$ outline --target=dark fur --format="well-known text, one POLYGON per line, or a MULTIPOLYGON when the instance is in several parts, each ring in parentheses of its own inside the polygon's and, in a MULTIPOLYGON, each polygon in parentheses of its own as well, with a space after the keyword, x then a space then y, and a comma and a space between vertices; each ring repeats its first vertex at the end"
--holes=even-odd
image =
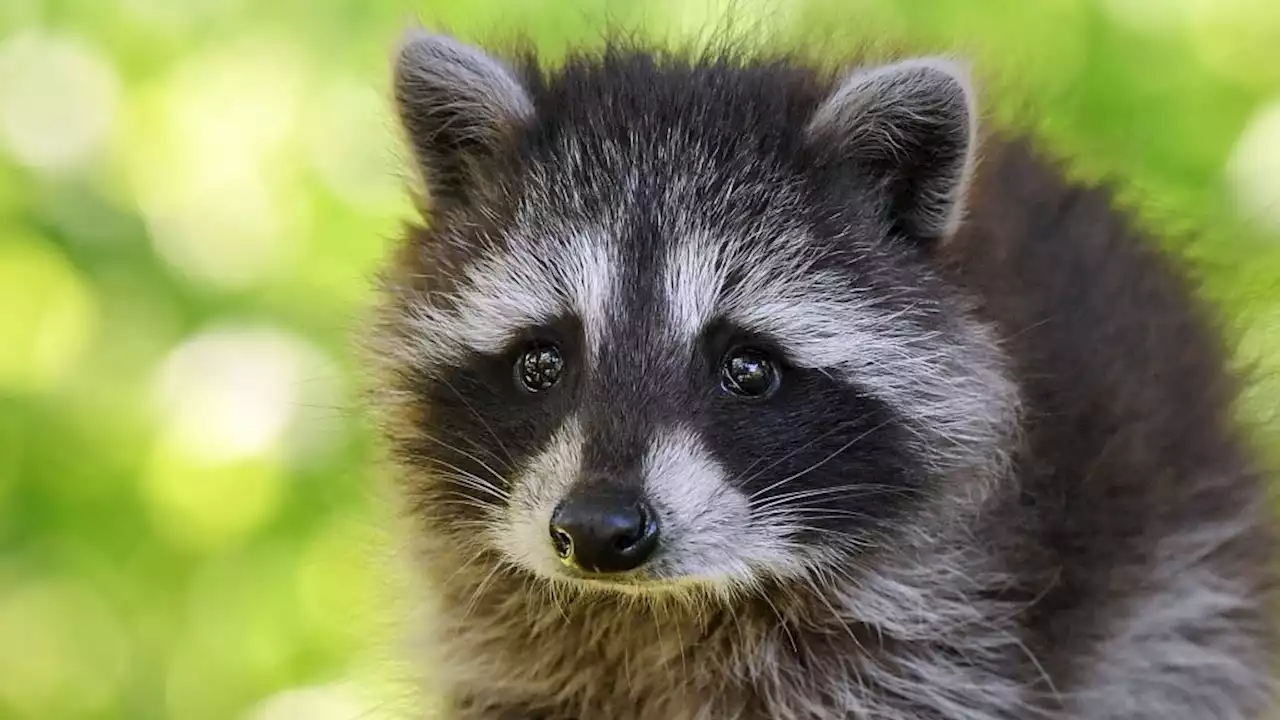
MULTIPOLYGON (((1265 611, 1232 619, 1258 643, 1258 665, 1270 668, 1275 639, 1272 606, 1274 553, 1273 511, 1267 482, 1233 417, 1239 380, 1225 370, 1227 356, 1211 310, 1196 297, 1187 274, 1126 216, 1112 207, 1107 189, 1071 186, 1021 142, 1003 145, 991 142, 971 199, 971 217, 954 244, 953 276, 984 298, 984 313, 1000 321, 1009 353, 1016 359, 1027 409, 1024 427, 1028 446, 1018 466, 1023 495, 1007 509, 1016 532, 1000 531, 1006 552, 1027 564, 1022 573, 1051 572, 1056 582, 1026 617, 1050 664, 1046 669, 1069 684, 1074 671, 1072 660, 1108 631, 1109 609, 1121 607, 1146 589, 1154 570, 1153 541, 1220 524, 1238 523, 1250 527, 1201 561, 1245 583, 1265 611)), ((1181 689, 1193 703, 1197 688, 1181 689)))
MULTIPOLYGON (((440 604, 437 676, 460 717, 565 720, 846 717, 915 718, 1260 717, 1269 707, 1274 641, 1272 520, 1265 480, 1232 417, 1237 388, 1213 320, 1182 273, 1101 189, 1072 185, 1023 140, 986 134, 958 234, 911 203, 955 156, 945 129, 914 128, 907 165, 831 138, 809 139, 800 132, 840 78, 789 62, 709 57, 694 61, 620 50, 576 57, 551 74, 536 69, 532 57, 516 65, 534 114, 482 123, 430 114, 460 111, 457 104, 401 95, 402 113, 428 180, 428 228, 414 229, 389 269, 384 314, 376 339, 383 361, 388 430, 420 537, 422 567, 440 604), (769 237, 799 227, 812 237, 815 265, 867 290, 878 313, 899 314, 942 336, 968 316, 992 325, 1021 400, 1016 436, 975 458, 965 438, 939 460, 913 418, 820 368, 791 370, 782 395, 768 405, 735 404, 712 392, 716 359, 748 330, 722 324, 709 329, 690 358, 662 352, 652 311, 660 262, 683 213, 709 212, 717 229, 741 238, 764 232, 754 252, 769 253, 769 237), (873 478, 878 491, 828 495, 809 504, 824 511, 795 542, 842 553, 843 563, 819 568, 805 581, 774 576, 727 594, 652 595, 549 586, 470 537, 496 499, 483 487, 449 479, 456 470, 483 477, 491 467, 520 466, 545 448, 570 411, 585 420, 583 475, 631 483, 654 430, 676 420, 690 424, 748 495, 798 473, 786 491, 817 490, 856 478, 873 478), (408 321, 415 305, 455 289, 461 270, 502 248, 518 215, 526 231, 547 233, 604 216, 621 244, 619 295, 597 370, 589 377, 574 372, 547 398, 522 395, 509 370, 520 345, 440 366, 406 362, 399 351, 423 331, 408 321), (863 610, 854 601, 896 587, 884 602, 922 606, 863 610), (1162 623, 1151 638, 1123 630, 1145 614, 1162 623), (1197 599, 1220 581, 1230 584, 1231 603, 1197 599), (520 217, 521 204, 537 193, 546 216, 520 217), (580 139, 577 157, 563 155, 566 134, 580 139), (1227 657, 1254 673, 1212 666, 1227 657), (641 167, 634 185, 611 182, 641 167), (1151 665, 1161 647, 1181 654, 1151 665), (959 671, 967 674, 949 687, 938 678, 959 671)), ((563 316, 529 332, 562 340, 571 358, 580 355, 585 331, 578 318, 563 316)))

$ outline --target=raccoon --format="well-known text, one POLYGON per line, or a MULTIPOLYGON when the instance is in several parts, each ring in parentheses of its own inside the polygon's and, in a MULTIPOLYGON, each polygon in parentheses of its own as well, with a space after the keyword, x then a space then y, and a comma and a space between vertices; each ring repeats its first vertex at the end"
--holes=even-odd
POLYGON ((428 610, 417 662, 448 717, 468 720, 1131 719, 1260 719, 1273 709, 1275 545, 1266 474, 1233 416, 1238 387, 1219 322, 1190 277, 1116 200, 1109 185, 1077 182, 1027 135, 985 127, 967 66, 953 59, 907 55, 838 67, 740 50, 683 52, 612 41, 548 65, 528 50, 500 54, 417 28, 406 33, 394 57, 394 101, 420 181, 420 211, 386 267, 371 337, 380 411, 428 610))

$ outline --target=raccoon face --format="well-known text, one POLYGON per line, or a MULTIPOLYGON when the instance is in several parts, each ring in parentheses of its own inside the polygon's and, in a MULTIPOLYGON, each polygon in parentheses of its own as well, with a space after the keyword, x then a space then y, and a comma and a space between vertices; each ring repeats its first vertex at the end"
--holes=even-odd
POLYGON ((411 233, 388 280, 381 344, 393 391, 385 396, 397 412, 392 441, 427 531, 451 539, 453 547, 552 580, 634 592, 696 586, 733 590, 828 570, 894 542, 928 508, 946 498, 977 495, 1007 448, 1016 399, 988 331, 930 268, 930 252, 954 231, 973 154, 975 114, 967 84, 954 66, 931 60, 906 61, 830 80, 780 64, 711 60, 696 63, 619 50, 571 60, 548 76, 532 61, 512 66, 448 38, 413 32, 400 46, 394 82, 399 115, 425 183, 428 227, 411 233))

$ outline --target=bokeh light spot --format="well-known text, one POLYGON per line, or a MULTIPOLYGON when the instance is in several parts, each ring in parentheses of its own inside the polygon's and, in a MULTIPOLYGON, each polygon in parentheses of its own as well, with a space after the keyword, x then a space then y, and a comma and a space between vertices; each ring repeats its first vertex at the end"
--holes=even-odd
POLYGON ((191 586, 188 610, 188 631, 204 657, 209 658, 229 672, 247 677, 276 677, 287 667, 297 651, 300 638, 301 618, 297 615, 291 573, 294 562, 283 547, 264 542, 242 552, 224 555, 207 564, 191 586))
POLYGON ((306 208, 295 196, 299 188, 291 175, 298 163, 289 155, 300 125, 299 106, 303 85, 302 66, 283 40, 230 46, 218 54, 195 58, 179 66, 157 90, 133 127, 128 160, 138 202, 158 255, 185 276, 221 289, 238 289, 286 274, 305 234, 306 208))
POLYGON ((1145 34, 1171 34, 1182 31, 1186 26, 1189 15, 1188 0, 1102 0, 1099 7, 1115 21, 1130 30, 1145 34))
POLYGON ((348 204, 362 208, 398 207, 402 200, 402 187, 396 173, 407 171, 397 154, 395 126, 389 112, 389 102, 365 83, 346 81, 332 84, 315 99, 315 110, 307 114, 315 120, 306 128, 309 159, 313 168, 326 187, 348 204))
POLYGON ((274 329, 222 327, 205 331, 179 345, 170 353, 157 376, 156 393, 167 434, 193 456, 219 462, 265 454, 278 446, 301 404, 304 378, 316 364, 313 351, 301 341, 274 329))
POLYGON ((1280 98, 1276 98, 1254 115, 1236 143, 1227 165, 1227 175, 1243 214, 1280 234, 1280 98))
POLYGON ((1280 62, 1276 62, 1276 48, 1280 40, 1280 4, 1272 0, 1186 0, 1189 4, 1192 48, 1197 57, 1221 76, 1242 85, 1260 88, 1274 87, 1280 80, 1280 62))
POLYGON ((172 349, 155 377, 155 394, 162 430, 144 486, 159 526, 186 545, 202 548, 230 544, 253 532, 274 515, 283 496, 283 459, 317 447, 316 440, 332 436, 333 428, 320 421, 324 418, 300 413, 313 397, 332 398, 332 388, 324 382, 330 368, 319 351, 300 339, 272 328, 223 326, 201 332, 172 349))
MULTIPOLYGON (((1280 303, 1272 303, 1257 309, 1255 318, 1246 328, 1239 341, 1238 360, 1253 380, 1244 387, 1242 395, 1242 409, 1246 416, 1263 428, 1268 437, 1277 437, 1280 432, 1280 406, 1275 401, 1280 395, 1280 303)), ((1280 448, 1273 444, 1268 450, 1272 461, 1280 462, 1280 448)))
POLYGON ((289 689, 268 697, 249 711, 243 720, 347 720, 381 720, 386 717, 365 701, 357 690, 343 683, 289 689))
POLYGON ((0 146, 21 163, 37 169, 59 171, 76 168, 99 152, 111 134, 118 105, 119 81, 109 61, 81 40, 26 32, 14 35, 0 44, 0 146))
POLYGON ((0 697, 0 707, 7 705, 31 717, 62 717, 79 716, 109 707, 117 696, 128 667, 125 635, 118 619, 95 594, 66 581, 42 580, 0 590, 0 697))
POLYGON ((72 370, 85 349, 96 325, 97 309, 95 297, 78 272, 59 252, 33 236, 18 235, 0 246, 0 342, 0 388, 40 391, 52 387, 72 370))
POLYGON ((249 701, 243 687, 244 679, 234 668, 225 668, 195 643, 181 641, 169 654, 165 682, 164 717, 176 720, 222 720, 232 716, 249 701))
POLYGON ((317 469, 330 462, 348 447, 348 423, 355 409, 351 404, 341 368, 317 347, 297 339, 289 344, 294 369, 298 378, 296 400, 293 405, 290 422, 282 439, 284 456, 293 468, 317 469))
POLYGON ((387 599, 379 594, 377 570, 391 564, 390 558, 382 555, 386 548, 368 525, 345 519, 329 523, 309 542, 300 559, 298 576, 299 611, 317 635, 323 637, 336 647, 348 650, 373 635, 385 618, 379 617, 379 611, 386 607, 387 599))
POLYGON ((187 445, 165 436, 155 447, 142 487, 154 524, 163 535, 177 546, 199 551, 219 551, 244 539, 260 528, 274 516, 283 499, 284 482, 278 462, 268 457, 219 460, 192 454, 187 445))

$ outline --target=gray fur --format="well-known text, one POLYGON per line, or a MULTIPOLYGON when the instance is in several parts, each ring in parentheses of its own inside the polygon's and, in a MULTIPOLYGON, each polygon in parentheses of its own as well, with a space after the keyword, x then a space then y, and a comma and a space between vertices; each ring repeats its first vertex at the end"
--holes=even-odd
POLYGON ((944 237, 954 234, 963 212, 963 198, 972 170, 977 134, 976 102, 967 70, 955 61, 939 58, 914 58, 871 69, 861 69, 850 74, 813 115, 805 131, 814 143, 830 142, 850 154, 853 162, 890 159, 894 165, 915 161, 915 156, 944 149, 945 155, 932 172, 910 188, 904 211, 907 221, 916 232, 944 237))
POLYGON ((399 111, 419 163, 438 194, 446 194, 450 185, 462 182, 470 168, 453 166, 460 160, 499 143, 512 125, 528 119, 533 110, 529 96, 505 66, 482 51, 448 37, 415 28, 405 32, 395 54, 393 87, 399 111))

